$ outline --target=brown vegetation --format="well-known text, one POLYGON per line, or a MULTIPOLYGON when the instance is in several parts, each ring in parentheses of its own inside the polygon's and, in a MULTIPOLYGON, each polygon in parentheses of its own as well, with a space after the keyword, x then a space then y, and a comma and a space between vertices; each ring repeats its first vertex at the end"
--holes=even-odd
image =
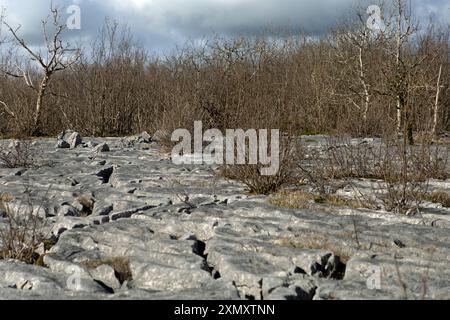
POLYGON ((325 36, 317 38, 303 34, 289 35, 270 35, 253 38, 212 38, 200 45, 188 44, 180 50, 163 58, 149 54, 139 44, 127 28, 108 20, 91 47, 79 53, 74 47, 61 47, 60 33, 55 34, 56 43, 62 60, 53 66, 43 64, 41 69, 19 57, 21 52, 27 53, 27 44, 21 41, 20 30, 10 30, 19 47, 9 51, 3 46, 1 63, 3 71, 14 70, 6 77, 0 78, 0 134, 19 132, 53 135, 64 129, 71 128, 85 134, 99 136, 129 134, 144 130, 154 132, 159 129, 171 132, 175 127, 191 128, 194 120, 203 120, 206 126, 220 129, 231 128, 276 128, 295 134, 313 132, 344 132, 354 135, 377 135, 397 131, 437 133, 450 126, 450 95, 449 31, 447 27, 432 26, 420 32, 400 0, 396 12, 385 16, 387 27, 384 32, 373 32, 365 28, 365 16, 361 14, 356 21, 340 26, 325 36), (41 83, 46 74, 52 78, 44 83, 45 90, 31 84, 41 83), (15 65, 18 58, 22 63, 19 70, 15 65), (397 29, 397 20, 405 27, 397 29))
POLYGON ((105 265, 112 267, 114 269, 116 278, 119 280, 120 284, 122 284, 126 281, 132 280, 132 275, 130 267, 129 260, 125 258, 121 257, 115 257, 111 258, 94 260, 89 260, 82 263, 89 269, 95 269, 100 266, 105 265))
POLYGON ((0 210, 4 210, 5 214, 4 225, 0 226, 0 259, 16 259, 31 264, 39 263, 40 255, 36 252, 40 246, 45 242, 45 235, 44 231, 45 223, 39 215, 39 208, 36 210, 30 203, 17 207, 12 207, 10 203, 12 198, 8 195, 3 194, 0 203, 0 210))
POLYGON ((4 150, 0 150, 0 167, 4 166, 8 168, 27 168, 32 166, 35 164, 34 153, 32 149, 32 144, 31 140, 27 139, 21 139, 23 140, 14 141, 12 146, 4 150))
POLYGON ((323 195, 311 193, 299 190, 283 190, 269 197, 269 203, 276 206, 297 209, 306 209, 310 208, 315 204, 320 204, 332 206, 355 208, 355 209, 362 208, 374 209, 374 204, 367 200, 361 200, 337 196, 338 195, 323 195))

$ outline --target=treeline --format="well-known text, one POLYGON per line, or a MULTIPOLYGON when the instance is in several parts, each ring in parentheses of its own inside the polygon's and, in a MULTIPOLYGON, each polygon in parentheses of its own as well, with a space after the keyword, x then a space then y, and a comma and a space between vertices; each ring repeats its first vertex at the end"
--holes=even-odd
POLYGON ((450 68, 449 27, 430 26, 426 28, 415 25, 401 0, 388 17, 382 30, 370 30, 366 24, 367 16, 361 15, 352 22, 330 31, 327 35, 320 37, 304 35, 221 38, 214 38, 196 45, 189 44, 167 56, 162 57, 149 54, 134 38, 130 30, 108 21, 91 47, 83 50, 70 67, 57 69, 44 89, 40 113, 36 118, 36 98, 46 69, 18 57, 26 52, 19 42, 16 50, 2 50, 2 69, 5 76, 0 78, 0 133, 8 135, 54 135, 63 129, 72 128, 86 135, 103 136, 127 135, 145 130, 152 132, 159 130, 170 132, 176 128, 190 128, 195 120, 204 120, 204 128, 276 128, 295 134, 342 132, 354 135, 381 135, 387 132, 402 131, 406 134, 416 133, 437 134, 450 127, 450 68))

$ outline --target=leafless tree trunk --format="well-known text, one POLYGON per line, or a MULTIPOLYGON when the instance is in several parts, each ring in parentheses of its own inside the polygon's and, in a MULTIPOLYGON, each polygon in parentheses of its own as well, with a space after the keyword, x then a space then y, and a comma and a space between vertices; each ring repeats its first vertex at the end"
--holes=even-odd
POLYGON ((433 113, 433 123, 432 136, 437 136, 438 117, 439 113, 439 98, 441 86, 440 84, 441 80, 442 70, 442 65, 440 65, 437 83, 436 92, 436 96, 434 108, 433 113))
POLYGON ((371 87, 370 82, 367 76, 368 72, 368 66, 364 61, 370 59, 370 48, 371 44, 374 40, 370 31, 366 26, 366 22, 364 16, 358 12, 359 24, 355 25, 343 25, 343 29, 338 31, 336 38, 337 47, 334 48, 338 63, 346 70, 345 79, 346 86, 345 90, 349 91, 343 94, 348 96, 351 103, 358 109, 361 119, 359 120, 361 123, 362 133, 367 133, 368 125, 368 115, 371 103, 371 87), (356 96, 357 100, 354 98, 356 96))
MULTIPOLYGON (((400 60, 402 52, 402 25, 403 9, 403 5, 404 5, 402 0, 397 0, 397 5, 398 13, 397 11, 396 40, 396 65, 397 73, 401 72, 400 71, 400 60)), ((397 118, 397 132, 401 134, 402 122, 402 110, 404 109, 402 103, 402 99, 400 90, 397 90, 396 104, 397 118)))
MULTIPOLYGON (((2 8, 0 10, 0 50, 1 48, 1 47, 5 41, 2 31, 3 22, 5 17, 5 10, 6 9, 2 8)), ((7 113, 14 118, 15 118, 15 114, 9 107, 6 102, 0 100, 0 104, 7 113)), ((0 61, 0 63, 3 63, 3 61, 0 61)), ((3 52, 0 52, 2 54, 3 56, 3 52)))
POLYGON ((370 98, 369 87, 366 81, 365 70, 363 62, 363 52, 362 47, 359 47, 359 56, 360 76, 360 80, 363 87, 364 93, 364 105, 363 116, 364 126, 366 129, 367 125, 367 115, 369 110, 370 102, 370 98))
POLYGON ((62 34, 66 27, 59 22, 59 9, 51 7, 51 15, 53 19, 52 23, 55 31, 52 37, 48 36, 47 20, 42 21, 42 27, 47 54, 43 55, 40 51, 33 51, 27 43, 18 34, 20 27, 13 29, 9 24, 5 23, 16 44, 27 52, 29 58, 40 66, 43 72, 41 80, 38 87, 34 85, 31 78, 24 69, 17 66, 19 73, 12 71, 4 70, 3 72, 8 76, 19 78, 23 78, 28 87, 32 88, 36 93, 36 103, 32 126, 30 132, 33 135, 41 135, 41 117, 44 100, 49 84, 53 75, 58 72, 71 67, 79 60, 81 53, 79 49, 70 47, 62 42, 62 34))

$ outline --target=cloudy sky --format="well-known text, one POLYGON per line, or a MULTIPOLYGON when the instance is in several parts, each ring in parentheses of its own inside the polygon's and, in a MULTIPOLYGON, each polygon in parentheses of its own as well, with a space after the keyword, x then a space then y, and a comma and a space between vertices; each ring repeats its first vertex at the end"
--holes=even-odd
MULTIPOLYGON (((276 29, 301 29, 313 34, 320 34, 337 21, 351 14, 358 0, 53 0, 53 3, 64 8, 74 4, 81 8, 81 30, 70 30, 70 37, 86 40, 95 36, 106 17, 127 24, 144 45, 154 51, 166 51, 188 40, 196 40, 214 33, 226 35, 239 34, 251 34, 263 31, 270 27, 276 29)), ((41 20, 47 16, 51 0, 0 0, 0 6, 7 9, 7 21, 12 25, 22 24, 21 33, 25 39, 38 45, 41 38, 39 24, 41 20)), ((450 0, 412 0, 416 13, 427 20, 431 18, 447 24, 450 20, 450 0)), ((364 1, 369 5, 378 1, 364 1)))

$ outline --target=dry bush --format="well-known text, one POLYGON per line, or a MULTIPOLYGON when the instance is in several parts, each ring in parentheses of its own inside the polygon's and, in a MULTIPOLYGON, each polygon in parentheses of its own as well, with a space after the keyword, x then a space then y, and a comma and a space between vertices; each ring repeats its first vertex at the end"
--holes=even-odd
POLYGON ((412 151, 409 157, 411 162, 411 171, 420 179, 430 179, 445 180, 450 177, 449 166, 450 152, 448 147, 443 147, 435 145, 428 141, 425 141, 417 147, 411 147, 412 151))
POLYGON ((387 177, 388 181, 379 184, 379 187, 387 191, 379 196, 382 200, 386 211, 398 214, 413 215, 418 214, 420 205, 422 201, 420 194, 426 192, 426 187, 421 182, 409 181, 390 181, 388 175, 387 177))
MULTIPOLYGON (((427 189, 427 182, 431 179, 448 179, 448 160, 449 154, 448 149, 437 146, 425 141, 421 144, 416 146, 409 146, 406 141, 393 137, 383 139, 379 142, 367 140, 360 141, 341 138, 328 138, 325 147, 311 148, 300 164, 299 168, 307 185, 312 187, 312 191, 322 196, 324 203, 333 204, 333 194, 343 181, 348 185, 353 185, 352 178, 376 180, 376 196, 383 201, 385 210, 403 214, 413 214, 417 212, 422 200, 421 194, 425 193, 427 189)), ((357 205, 362 203, 367 204, 361 207, 375 208, 371 200, 359 192, 359 196, 349 202, 349 207, 353 206, 353 200, 357 205)), ((340 202, 338 196, 337 200, 336 205, 340 202)), ((357 187, 353 189, 358 193, 357 187)))
POLYGON ((298 168, 300 172, 302 179, 303 183, 307 184, 316 192, 320 194, 328 194, 333 193, 333 187, 330 185, 333 183, 332 178, 329 174, 329 167, 327 166, 328 160, 318 149, 312 149, 305 155, 305 159, 298 164, 298 168))
POLYGON ((318 196, 312 193, 296 190, 282 190, 270 196, 268 200, 269 203, 276 206, 294 209, 302 209, 309 208, 311 203, 315 201, 318 196))
MULTIPOLYGON (((327 137, 323 146, 309 148, 308 152, 304 152, 304 156, 298 167, 304 183, 311 187, 313 192, 317 192, 323 196, 332 194, 342 185, 342 181, 349 180, 352 178, 374 178, 374 166, 376 152, 374 147, 365 141, 357 144, 352 144, 350 139, 346 139, 338 137, 327 137)), ((303 147, 304 151, 307 148, 303 147)))
POLYGON ((300 153, 299 150, 293 142, 289 139, 282 139, 280 148, 279 163, 280 164, 278 172, 273 175, 269 175, 265 176, 261 174, 261 164, 253 165, 249 164, 241 165, 226 165, 221 168, 220 175, 225 178, 239 181, 245 184, 248 188, 250 193, 256 194, 267 195, 276 192, 285 186, 298 183, 298 176, 295 170, 300 153))
POLYGON ((8 168, 26 168, 31 167, 35 164, 34 153, 32 147, 32 141, 28 139, 24 139, 11 142, 14 145, 6 150, 0 150, 0 164, 8 168))
POLYGON ((36 252, 40 246, 44 243, 46 235, 44 231, 45 223, 42 217, 39 216, 40 207, 36 211, 30 202, 23 206, 19 206, 18 208, 12 209, 10 203, 1 201, 0 204, 0 209, 2 206, 5 212, 4 224, 0 226, 0 259, 16 259, 30 264, 34 264, 39 262, 40 255, 36 252))
POLYGON ((325 166, 329 171, 328 175, 334 179, 347 178, 358 178, 377 179, 376 168, 379 164, 379 160, 383 154, 381 148, 366 140, 354 143, 349 139, 337 138, 333 138, 327 141, 326 159, 330 162, 325 164, 325 166))
POLYGON ((431 179, 446 180, 449 175, 448 169, 449 161, 449 149, 445 147, 436 146, 429 140, 424 141, 420 144, 415 146, 406 146, 400 141, 395 138, 385 138, 379 142, 367 140, 351 142, 351 139, 335 138, 331 138, 327 140, 327 145, 326 149, 323 153, 323 159, 320 164, 327 170, 326 176, 331 179, 351 178, 382 179, 386 177, 386 170, 390 171, 390 175, 396 177, 399 181, 401 178, 402 170, 406 170, 410 180, 425 181, 431 179))
POLYGON ((387 142, 385 147, 383 161, 377 166, 378 176, 382 177, 382 182, 378 183, 379 189, 386 192, 379 192, 379 196, 383 202, 386 210, 392 212, 402 214, 413 215, 418 212, 422 200, 419 195, 427 191, 428 172, 425 170, 417 170, 417 166, 423 167, 426 165, 419 160, 425 161, 428 157, 417 157, 417 149, 413 146, 409 146, 404 139, 404 142, 395 141, 387 142))
POLYGON ((283 163, 282 167, 276 175, 270 176, 262 176, 260 172, 260 166, 256 165, 241 165, 229 166, 222 171, 221 175, 226 178, 239 181, 243 183, 248 187, 249 193, 254 194, 268 195, 293 182, 292 181, 290 174, 286 172, 283 163))

